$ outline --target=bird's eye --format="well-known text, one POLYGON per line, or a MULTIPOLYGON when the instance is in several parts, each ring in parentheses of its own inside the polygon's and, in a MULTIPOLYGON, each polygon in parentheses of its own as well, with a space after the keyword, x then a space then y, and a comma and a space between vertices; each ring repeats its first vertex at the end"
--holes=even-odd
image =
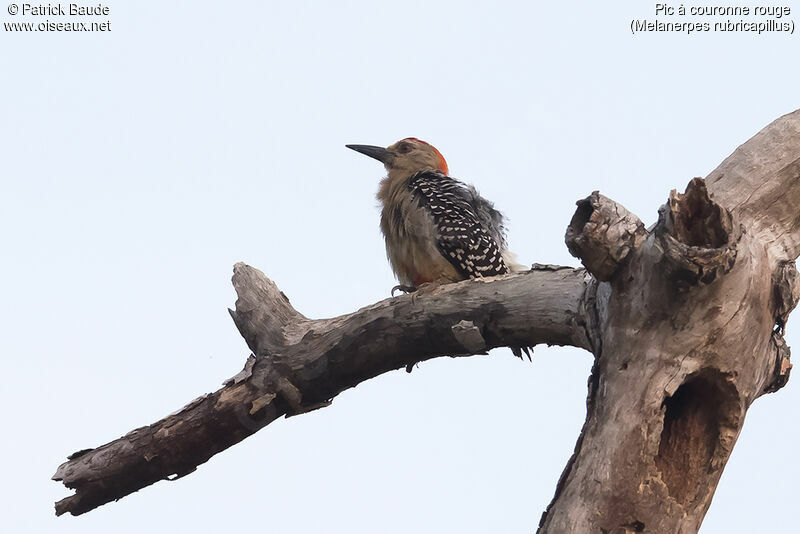
POLYGON ((402 154, 408 153, 412 150, 412 146, 408 143, 400 143, 397 147, 397 151, 402 154))

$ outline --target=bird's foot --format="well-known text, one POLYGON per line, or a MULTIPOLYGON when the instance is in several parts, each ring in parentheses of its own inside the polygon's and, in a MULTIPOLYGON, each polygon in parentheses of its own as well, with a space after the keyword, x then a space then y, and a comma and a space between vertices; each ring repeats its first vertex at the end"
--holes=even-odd
POLYGON ((418 286, 406 285, 398 285, 393 287, 391 291, 391 295, 394 296, 395 291, 399 290, 407 294, 411 294, 411 300, 412 304, 416 303, 417 299, 422 295, 428 294, 432 293, 435 289, 449 282, 447 280, 442 279, 423 283, 418 286))
POLYGON ((417 291, 417 287, 408 285, 404 285, 400 284, 402 285, 397 285, 392 288, 391 291, 391 295, 393 298, 395 291, 401 291, 406 294, 412 293, 416 291, 417 291))
POLYGON ((449 283, 449 281, 445 279, 440 279, 429 282, 426 282, 419 285, 414 292, 411 297, 412 304, 416 302, 421 296, 426 295, 433 293, 436 289, 445 284, 449 283))

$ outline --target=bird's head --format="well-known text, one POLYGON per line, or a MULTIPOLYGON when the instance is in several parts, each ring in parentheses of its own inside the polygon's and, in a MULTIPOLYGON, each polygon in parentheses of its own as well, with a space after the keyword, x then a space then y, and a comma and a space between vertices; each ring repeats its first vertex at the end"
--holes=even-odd
POLYGON ((388 171, 396 171, 410 174, 426 170, 438 170, 446 174, 448 173, 448 167, 445 159, 437 149, 425 141, 410 137, 401 140, 385 148, 371 145, 346 145, 346 147, 378 160, 384 164, 388 171))

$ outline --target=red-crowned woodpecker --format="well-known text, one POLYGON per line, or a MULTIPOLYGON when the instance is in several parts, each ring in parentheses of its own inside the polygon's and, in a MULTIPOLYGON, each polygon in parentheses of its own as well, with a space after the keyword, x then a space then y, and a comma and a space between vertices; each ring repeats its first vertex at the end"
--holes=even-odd
POLYGON ((388 175, 381 181, 377 197, 382 204, 381 229, 385 238, 388 259, 394 272, 404 289, 412 289, 426 283, 441 283, 502 274, 521 269, 514 261, 514 256, 507 248, 504 232, 504 217, 490 202, 478 194, 475 188, 450 177, 445 159, 434 146, 415 138, 406 138, 386 148, 366 145, 345 145, 349 148, 378 160, 385 165, 388 175))
MULTIPOLYGON (((401 285, 396 288, 409 292, 426 283, 444 283, 503 274, 526 269, 514 261, 514 255, 507 249, 503 215, 473 187, 449 176, 446 160, 434 146, 415 138, 407 138, 385 148, 367 145, 345 145, 349 148, 383 162, 389 174, 381 180, 377 197, 382 204, 381 227, 390 264, 401 285)), ((520 355, 519 349, 512 348, 515 354, 520 355)))

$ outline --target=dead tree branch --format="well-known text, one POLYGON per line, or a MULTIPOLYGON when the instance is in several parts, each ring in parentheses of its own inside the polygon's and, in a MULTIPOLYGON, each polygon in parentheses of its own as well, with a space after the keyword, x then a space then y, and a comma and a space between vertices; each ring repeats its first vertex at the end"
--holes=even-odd
POLYGON ((296 311, 276 285, 258 270, 240 263, 235 266, 233 280, 238 297, 232 317, 254 355, 249 358, 245 367, 220 390, 197 398, 178 412, 105 445, 77 453, 59 467, 54 477, 77 492, 56 504, 56 513, 81 514, 161 480, 184 476, 222 450, 228 448, 283 415, 295 415, 326 406, 339 393, 377 375, 439 356, 464 356, 483 353, 496 346, 544 344, 590 347, 585 294, 591 279, 583 269, 540 267, 527 273, 441 286, 431 293, 387 299, 351 314, 331 319, 309 320, 296 311))

